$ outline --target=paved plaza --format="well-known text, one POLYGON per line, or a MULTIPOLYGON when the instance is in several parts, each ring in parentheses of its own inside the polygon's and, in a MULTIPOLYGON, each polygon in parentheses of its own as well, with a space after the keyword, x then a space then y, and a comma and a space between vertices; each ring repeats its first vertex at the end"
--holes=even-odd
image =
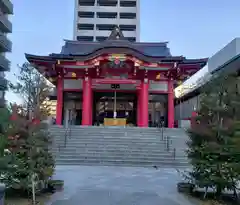
POLYGON ((64 190, 56 193, 52 196, 50 201, 47 205, 105 205, 192 205, 199 204, 195 200, 190 199, 183 195, 178 193, 176 189, 176 185, 181 179, 181 178, 175 169, 138 168, 132 167, 127 168, 123 167, 107 167, 85 166, 57 166, 55 178, 65 180, 64 190))

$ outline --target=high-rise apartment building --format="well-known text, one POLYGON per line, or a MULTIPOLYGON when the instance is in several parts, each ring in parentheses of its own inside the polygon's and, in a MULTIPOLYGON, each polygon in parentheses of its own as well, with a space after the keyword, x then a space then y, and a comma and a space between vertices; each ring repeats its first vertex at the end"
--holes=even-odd
POLYGON ((4 105, 5 103, 4 97, 5 95, 5 91, 7 88, 7 79, 6 81, 4 72, 10 70, 10 64, 9 60, 5 57, 6 52, 11 52, 12 50, 12 42, 7 38, 7 34, 12 32, 12 23, 9 21, 8 16, 9 14, 13 14, 13 5, 10 0, 0 0, 0 107, 4 105))
POLYGON ((74 40, 85 41, 101 41, 105 40, 109 36, 111 32, 115 27, 115 26, 119 26, 124 36, 130 41, 139 41, 140 27, 140 0, 75 0, 74 33, 74 40))

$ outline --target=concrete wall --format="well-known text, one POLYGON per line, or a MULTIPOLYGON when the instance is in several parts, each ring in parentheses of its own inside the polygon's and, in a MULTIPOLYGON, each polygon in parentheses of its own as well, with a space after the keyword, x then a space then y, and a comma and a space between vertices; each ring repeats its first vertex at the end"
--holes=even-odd
POLYGON ((240 55, 240 38, 236 38, 233 40, 223 48, 210 58, 209 57, 208 66, 209 72, 211 72, 211 73, 215 71, 221 66, 231 60, 238 55, 240 55))
POLYGON ((200 96, 198 96, 200 95, 196 96, 175 106, 175 120, 181 120, 186 119, 191 117, 192 113, 194 110, 198 110, 200 107, 200 96))

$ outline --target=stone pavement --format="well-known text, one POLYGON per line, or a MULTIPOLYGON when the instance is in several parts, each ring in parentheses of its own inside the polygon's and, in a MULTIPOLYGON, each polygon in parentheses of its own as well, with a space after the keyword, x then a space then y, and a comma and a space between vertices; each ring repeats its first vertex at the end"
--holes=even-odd
POLYGON ((50 202, 46 205, 194 205, 200 204, 196 201, 178 193, 176 189, 176 183, 180 181, 181 178, 175 169, 167 169, 141 168, 131 167, 127 168, 123 167, 117 167, 75 166, 57 166, 55 179, 62 179, 65 181, 64 190, 56 193, 52 196, 50 202))

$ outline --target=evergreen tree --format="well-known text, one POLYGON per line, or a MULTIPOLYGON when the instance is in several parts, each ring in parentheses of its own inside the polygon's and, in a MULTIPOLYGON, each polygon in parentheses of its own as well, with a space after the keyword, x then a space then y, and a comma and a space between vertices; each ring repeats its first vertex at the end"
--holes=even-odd
POLYGON ((3 133, 7 126, 9 121, 10 111, 7 107, 4 107, 0 108, 0 133, 3 133))
POLYGON ((189 131, 190 139, 188 143, 189 148, 188 151, 188 156, 191 162, 193 168, 190 175, 197 186, 208 188, 215 188, 217 196, 220 196, 223 190, 227 188, 232 190, 236 193, 236 184, 239 179, 240 173, 240 156, 239 152, 240 138, 240 112, 239 108, 240 104, 240 89, 239 78, 235 75, 227 75, 221 74, 206 85, 202 93, 200 109, 198 112, 198 116, 194 125, 189 131))
MULTIPOLYGON (((0 173, 1 177, 1 182, 4 182, 8 187, 20 190, 29 190, 30 192, 34 181, 34 187, 36 182, 45 182, 52 176, 54 169, 54 162, 52 154, 48 150, 48 148, 51 143, 51 139, 46 126, 43 122, 46 118, 48 114, 48 108, 41 105, 48 96, 51 89, 42 75, 35 70, 30 64, 25 63, 20 68, 20 73, 17 77, 18 81, 17 85, 9 84, 12 91, 21 96, 24 102, 22 106, 12 106, 12 112, 9 124, 1 139, 4 139, 2 145, 0 160, 5 161, 5 166, 1 167, 0 173)), ((31 190, 35 192, 35 189, 31 190)))

